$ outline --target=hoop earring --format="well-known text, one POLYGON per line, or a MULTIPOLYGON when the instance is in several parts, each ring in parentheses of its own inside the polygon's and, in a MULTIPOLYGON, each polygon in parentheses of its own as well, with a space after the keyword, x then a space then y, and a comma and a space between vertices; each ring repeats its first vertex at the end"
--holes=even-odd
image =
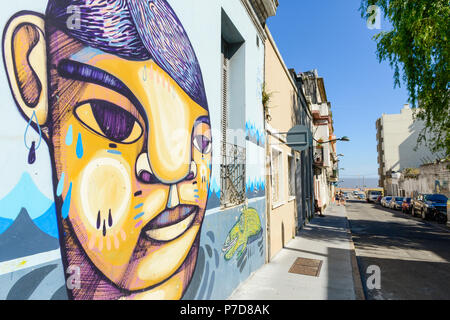
POLYGON ((32 163, 33 165, 36 160, 36 152, 39 148, 41 144, 42 140, 42 133, 35 111, 33 111, 33 113, 27 125, 24 135, 24 141, 25 147, 29 150, 28 157, 28 162, 31 166, 32 163), (31 146, 28 145, 27 141, 27 137, 28 131, 32 125, 33 119, 37 126, 37 130, 39 134, 39 140, 37 145, 36 146, 36 141, 32 141, 31 146))

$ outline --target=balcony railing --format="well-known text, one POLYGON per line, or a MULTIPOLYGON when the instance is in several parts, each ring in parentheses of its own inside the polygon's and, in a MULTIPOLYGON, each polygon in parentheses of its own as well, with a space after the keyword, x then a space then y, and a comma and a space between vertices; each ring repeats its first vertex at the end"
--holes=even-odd
POLYGON ((314 165, 319 167, 323 167, 324 165, 324 150, 325 149, 316 147, 314 150, 314 165))
POLYGON ((330 178, 329 176, 329 181, 332 182, 338 182, 339 179, 338 174, 338 170, 336 169, 335 168, 332 172, 330 178))
POLYGON ((233 144, 227 143, 223 145, 222 155, 221 176, 221 191, 220 202, 222 207, 228 207, 238 205, 244 202, 246 197, 246 188, 245 184, 246 174, 246 149, 233 144))

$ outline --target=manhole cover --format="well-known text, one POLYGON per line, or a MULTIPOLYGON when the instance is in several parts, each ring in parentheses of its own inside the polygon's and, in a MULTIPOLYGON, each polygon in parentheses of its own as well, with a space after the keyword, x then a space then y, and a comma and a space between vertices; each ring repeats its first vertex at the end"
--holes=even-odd
POLYGON ((297 258, 297 259, 292 266, 289 271, 289 273, 312 276, 318 277, 319 276, 323 260, 308 259, 306 258, 297 258))

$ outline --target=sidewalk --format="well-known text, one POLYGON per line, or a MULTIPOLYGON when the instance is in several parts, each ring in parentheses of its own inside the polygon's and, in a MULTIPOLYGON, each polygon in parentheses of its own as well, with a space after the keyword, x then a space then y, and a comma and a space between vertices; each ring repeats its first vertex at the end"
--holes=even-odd
POLYGON ((273 258, 271 262, 263 266, 238 287, 228 299, 233 300, 347 300, 364 299, 361 283, 346 213, 345 207, 332 205, 326 210, 325 217, 316 217, 301 231, 299 236, 294 239, 273 258), (319 277, 294 274, 288 272, 295 261, 298 257, 305 258, 323 260, 319 277))

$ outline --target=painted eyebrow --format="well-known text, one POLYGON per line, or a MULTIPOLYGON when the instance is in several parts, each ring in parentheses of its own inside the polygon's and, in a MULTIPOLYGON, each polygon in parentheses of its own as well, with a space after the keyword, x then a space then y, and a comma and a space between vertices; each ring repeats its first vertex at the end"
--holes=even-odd
POLYGON ((93 66, 75 61, 64 59, 59 62, 57 69, 60 76, 71 79, 96 84, 108 88, 123 95, 129 99, 133 104, 141 115, 145 122, 148 128, 148 122, 145 111, 140 102, 127 86, 120 80, 114 76, 103 70, 93 66))

